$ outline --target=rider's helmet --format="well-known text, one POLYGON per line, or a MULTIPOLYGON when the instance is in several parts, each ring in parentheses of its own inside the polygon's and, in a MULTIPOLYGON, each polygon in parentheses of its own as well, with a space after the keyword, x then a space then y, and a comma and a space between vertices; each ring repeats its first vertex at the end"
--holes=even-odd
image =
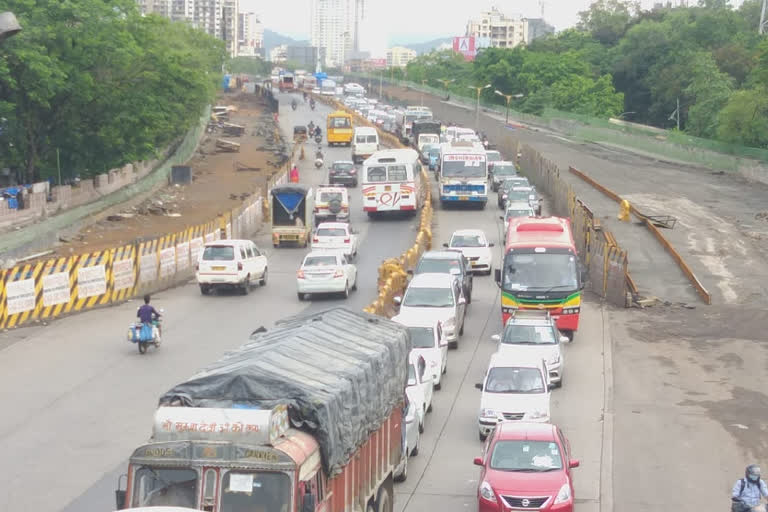
POLYGON ((760 479, 761 473, 760 467, 756 464, 751 464, 746 467, 745 472, 745 476, 749 481, 756 482, 760 479))

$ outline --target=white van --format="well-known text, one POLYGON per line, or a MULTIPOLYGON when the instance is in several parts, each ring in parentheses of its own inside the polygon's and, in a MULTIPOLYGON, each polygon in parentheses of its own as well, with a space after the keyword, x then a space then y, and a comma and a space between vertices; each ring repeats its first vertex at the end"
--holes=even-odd
POLYGON ((206 243, 196 265, 196 277, 202 294, 207 295, 215 288, 220 288, 224 287, 238 289, 243 294, 247 294, 252 286, 259 284, 263 286, 267 284, 268 271, 267 258, 259 248, 250 240, 220 240, 206 243))
POLYGON ((548 423, 550 419, 550 397, 552 385, 546 363, 543 359, 523 359, 520 354, 498 352, 492 355, 488 369, 483 382, 475 385, 482 393, 478 418, 479 438, 484 441, 498 422, 508 420, 541 423, 548 423))
POLYGON ((363 127, 355 127, 352 148, 352 158, 353 162, 358 163, 363 161, 379 150, 379 138, 377 130, 373 127, 363 126, 363 127))

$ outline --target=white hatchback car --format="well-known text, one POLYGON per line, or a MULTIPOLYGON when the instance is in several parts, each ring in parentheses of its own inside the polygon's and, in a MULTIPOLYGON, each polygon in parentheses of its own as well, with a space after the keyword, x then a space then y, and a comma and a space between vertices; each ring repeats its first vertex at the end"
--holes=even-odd
POLYGON ((418 422, 419 432, 423 432, 426 416, 432 409, 433 386, 431 373, 427 372, 426 361, 423 357, 418 354, 411 352, 409 356, 408 367, 408 379, 406 389, 406 395, 409 401, 415 405, 418 422))
POLYGON ((400 323, 406 324, 419 321, 440 321, 444 335, 450 347, 454 348, 458 346, 459 337, 463 334, 466 303, 461 287, 461 283, 450 274, 424 273, 415 275, 410 282, 403 297, 395 297, 394 301, 399 308, 398 316, 400 323))
POLYGON ((550 392, 552 387, 545 361, 541 359, 521 359, 519 355, 497 352, 491 356, 490 363, 483 382, 475 385, 482 393, 478 417, 479 437, 483 442, 499 421, 510 420, 543 423, 550 422, 550 392))
POLYGON ((405 425, 406 434, 405 439, 406 445, 403 451, 403 457, 400 462, 396 467, 394 473, 394 480, 401 483, 407 479, 408 457, 418 455, 420 446, 420 435, 415 403, 409 401, 405 420, 406 426, 405 425))
POLYGON ((448 343, 442 333, 442 327, 440 322, 434 321, 414 319, 406 320, 398 315, 392 318, 393 321, 403 324, 408 328, 411 340, 411 352, 418 354, 424 357, 427 363, 428 371, 432 374, 433 384, 435 389, 441 389, 441 376, 447 372, 447 363, 448 343))
POLYGON ((247 294, 255 284, 266 285, 268 276, 268 260, 262 251, 250 240, 221 240, 206 243, 196 265, 196 278, 202 294, 207 296, 214 288, 224 288, 239 289, 242 294, 247 294))
POLYGON ((325 222, 318 225, 313 237, 312 246, 312 250, 321 250, 328 249, 339 250, 349 257, 353 258, 357 255, 358 245, 358 237, 356 231, 351 228, 349 224, 334 222, 325 222))
POLYGON ((470 263, 473 272, 480 272, 490 276, 492 270, 492 262, 493 260, 491 248, 494 247, 494 243, 490 243, 482 230, 471 229, 455 231, 452 236, 450 242, 442 244, 447 248, 460 250, 470 263))
POLYGON ((342 293, 346 299, 351 291, 357 289, 357 267, 351 263, 349 257, 339 251, 312 251, 305 257, 301 266, 297 273, 297 294, 300 301, 309 295, 323 293, 342 293))

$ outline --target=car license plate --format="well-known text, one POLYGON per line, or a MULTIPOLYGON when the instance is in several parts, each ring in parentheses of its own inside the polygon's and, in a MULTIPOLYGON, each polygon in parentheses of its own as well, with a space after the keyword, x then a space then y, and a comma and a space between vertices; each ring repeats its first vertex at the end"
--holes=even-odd
POLYGON ((385 191, 391 191, 391 186, 385 186, 385 191))
POLYGON ((214 271, 222 271, 226 270, 226 267, 222 266, 214 266, 210 268, 214 271))
POLYGON ((460 196, 460 200, 462 201, 466 201, 469 200, 469 196, 460 196))

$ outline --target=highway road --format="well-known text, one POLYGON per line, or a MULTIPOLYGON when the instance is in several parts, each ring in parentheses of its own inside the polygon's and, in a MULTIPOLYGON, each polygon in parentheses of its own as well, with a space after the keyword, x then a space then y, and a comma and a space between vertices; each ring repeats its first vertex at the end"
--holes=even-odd
MULTIPOLYGON (((195 282, 154 295, 153 305, 165 309, 164 342, 160 349, 140 357, 135 346, 125 341, 125 330, 134 317, 138 301, 62 319, 44 327, 36 327, 0 334, 0 408, 4 411, 0 416, 0 509, 21 512, 106 512, 114 509, 114 490, 132 449, 148 439, 158 397, 171 386, 193 374, 199 368, 219 358, 225 351, 240 346, 254 329, 293 314, 341 305, 356 309, 363 309, 376 295, 377 268, 383 258, 400 255, 414 240, 417 227, 415 219, 369 221, 362 209, 358 189, 350 189, 353 226, 360 230, 361 248, 356 262, 359 272, 359 287, 347 300, 331 298, 299 303, 296 296, 295 272, 307 251, 288 248, 272 249, 269 229, 263 229, 253 240, 268 253, 270 281, 265 288, 254 289, 249 296, 228 295, 202 297, 195 282)), ((281 93, 280 128, 291 139, 294 124, 307 124, 310 119, 324 128, 328 108, 320 104, 314 113, 304 104, 295 113, 289 108, 290 96, 281 93)), ((314 170, 310 158, 300 164, 301 182, 316 184, 326 181, 326 172, 314 170)), ((350 148, 323 148, 327 160, 350 159, 350 148)))

